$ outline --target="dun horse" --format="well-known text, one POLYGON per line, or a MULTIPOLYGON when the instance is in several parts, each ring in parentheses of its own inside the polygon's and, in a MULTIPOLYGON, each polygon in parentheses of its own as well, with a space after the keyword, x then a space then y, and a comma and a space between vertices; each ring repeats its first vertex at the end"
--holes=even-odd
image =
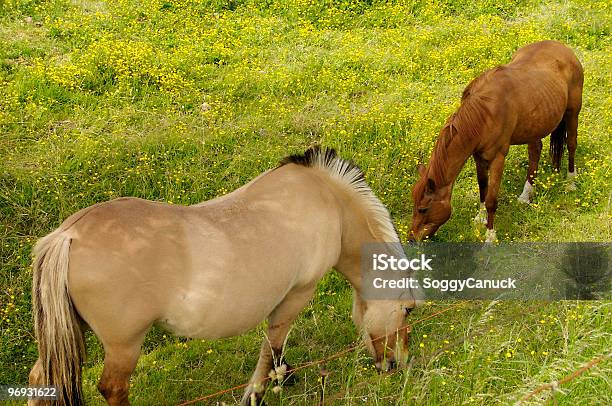
POLYGON ((427 167, 419 166, 420 178, 412 190, 414 206, 411 234, 412 239, 421 239, 431 236, 451 215, 451 197, 453 185, 468 157, 473 156, 476 166, 481 206, 475 221, 487 223, 487 241, 495 241, 494 220, 505 158, 511 145, 528 144, 529 166, 526 182, 519 200, 528 203, 535 192, 533 185, 542 148, 542 139, 551 133, 550 150, 553 165, 558 171, 565 143, 568 150, 568 177, 573 187, 573 178, 576 174, 574 160, 577 143, 578 116, 582 101, 583 71, 582 66, 572 51, 561 43, 553 41, 542 41, 521 48, 514 55, 510 63, 486 71, 470 83, 463 93, 460 107, 447 121, 440 133, 427 167))
POLYGON ((81 381, 81 364, 85 355, 83 330, 90 327, 104 345, 104 368, 98 388, 110 405, 128 405, 129 378, 135 368, 146 332, 156 323, 179 335, 211 339, 239 335, 268 318, 267 336, 262 344, 258 362, 242 403, 259 403, 270 370, 281 363, 284 342, 293 321, 312 296, 318 282, 332 266, 347 278, 354 288, 353 314, 355 323, 362 328, 365 341, 379 369, 405 362, 407 339, 405 318, 417 301, 367 301, 362 298, 360 247, 367 242, 400 242, 388 212, 365 182, 362 172, 353 164, 337 157, 334 151, 312 148, 304 154, 285 158, 277 168, 266 172, 230 194, 192 206, 176 206, 133 198, 123 198, 91 206, 72 215, 57 229, 39 241, 34 250, 33 302, 39 357, 30 374, 31 385, 58 385, 62 404, 82 404, 81 381))

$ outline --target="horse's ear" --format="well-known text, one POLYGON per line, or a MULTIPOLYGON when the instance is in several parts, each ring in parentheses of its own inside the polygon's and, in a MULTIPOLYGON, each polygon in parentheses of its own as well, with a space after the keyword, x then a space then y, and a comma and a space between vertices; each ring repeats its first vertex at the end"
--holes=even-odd
POLYGON ((417 168, 419 174, 422 178, 424 176, 426 172, 426 168, 423 164, 419 164, 417 168))
POLYGON ((427 193, 425 194, 432 194, 436 191, 436 187, 435 182, 433 179, 429 178, 427 180, 426 188, 425 192, 427 193))

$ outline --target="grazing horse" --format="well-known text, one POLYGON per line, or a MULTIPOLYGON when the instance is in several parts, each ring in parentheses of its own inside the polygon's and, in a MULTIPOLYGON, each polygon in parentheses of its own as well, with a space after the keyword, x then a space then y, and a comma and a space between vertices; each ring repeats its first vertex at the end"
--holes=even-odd
POLYGON ((352 163, 336 156, 335 151, 316 148, 285 158, 277 168, 266 172, 230 194, 192 206, 179 206, 133 198, 122 198, 88 207, 71 216, 53 232, 38 241, 34 250, 33 306, 39 357, 30 373, 31 385, 57 385, 61 404, 82 404, 81 365, 85 352, 83 330, 90 327, 102 343, 105 351, 104 367, 98 389, 110 405, 128 405, 129 379, 136 365, 145 334, 153 324, 158 324, 178 335, 209 339, 234 336, 253 328, 267 318, 267 335, 262 344, 258 362, 243 398, 243 405, 260 403, 270 370, 282 366, 283 347, 291 324, 311 298, 320 279, 332 266, 345 276, 354 289, 353 320, 362 329, 365 342, 379 369, 405 363, 408 328, 404 320, 417 301, 413 295, 402 301, 362 299, 361 250, 363 244, 371 242, 398 243, 399 239, 387 210, 369 188, 360 169, 352 163))
POLYGON ((475 221, 487 223, 487 241, 495 241, 494 220, 505 158, 511 145, 528 144, 529 166, 526 182, 519 200, 528 204, 534 192, 533 185, 542 148, 542 139, 551 133, 550 152, 553 165, 558 171, 565 143, 568 150, 568 177, 573 188, 573 178, 576 174, 574 160, 577 143, 578 116, 582 102, 583 68, 571 49, 556 41, 542 41, 525 46, 517 51, 509 64, 496 67, 485 72, 472 81, 464 90, 459 109, 449 117, 437 140, 427 167, 419 166, 420 179, 415 185, 412 192, 414 205, 411 238, 419 240, 431 236, 451 215, 451 196, 454 183, 467 159, 472 156, 476 164, 477 178, 480 191, 480 209, 475 221))

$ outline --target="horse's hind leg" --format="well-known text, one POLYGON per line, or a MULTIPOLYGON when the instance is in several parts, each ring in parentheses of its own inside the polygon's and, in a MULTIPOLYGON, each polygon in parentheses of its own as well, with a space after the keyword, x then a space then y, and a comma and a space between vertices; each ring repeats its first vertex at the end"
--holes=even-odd
POLYGON ((36 386, 43 385, 44 383, 44 379, 43 374, 44 372, 42 366, 42 361, 39 357, 35 363, 29 374, 29 384, 32 386, 36 386))
POLYGON ((293 322, 300 312, 305 306, 313 295, 316 285, 313 285, 290 291, 284 299, 272 312, 268 318, 267 336, 264 340, 261 347, 258 363, 242 399, 242 405, 261 405, 266 383, 268 382, 270 371, 275 370, 273 376, 278 376, 279 380, 286 379, 288 367, 283 358, 284 345, 288 333, 293 322))
MULTIPOLYGON (((44 378, 43 374, 44 374, 42 362, 40 358, 38 358, 34 365, 29 374, 29 386, 40 386, 44 385, 44 378)), ((27 401, 28 406, 32 406, 43 405, 48 403, 44 401, 39 399, 31 399, 27 401)))
POLYGON ((144 333, 131 343, 104 343, 105 355, 103 373, 97 388, 111 406, 119 405, 124 406, 130 404, 128 399, 129 381, 130 377, 136 366, 139 357, 141 344, 144 338, 144 333))
POLYGON ((529 203, 534 193, 533 183, 536 176, 537 171, 542 149, 542 140, 538 140, 528 145, 529 164, 527 178, 524 185, 523 191, 518 198, 519 202, 525 203, 529 203))
POLYGON ((573 179, 576 175, 575 164, 575 154, 577 147, 577 139, 578 117, 579 111, 572 111, 574 110, 566 112, 565 118, 567 130, 567 137, 568 161, 568 181, 569 179, 568 188, 571 190, 575 190, 576 187, 573 179))

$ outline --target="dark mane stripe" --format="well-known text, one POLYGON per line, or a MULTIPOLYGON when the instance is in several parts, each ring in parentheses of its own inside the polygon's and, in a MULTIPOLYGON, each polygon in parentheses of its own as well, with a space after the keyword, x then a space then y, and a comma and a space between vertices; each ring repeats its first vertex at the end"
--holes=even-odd
POLYGON ((357 177, 353 176, 354 183, 363 182, 366 180, 363 172, 359 166, 352 161, 339 158, 334 148, 328 148, 315 145, 306 150, 303 154, 296 154, 285 157, 279 162, 279 167, 291 163, 307 167, 316 167, 314 166, 330 167, 334 166, 335 162, 341 162, 338 175, 343 176, 351 171, 353 173, 358 172, 357 177))
POLYGON ((322 149, 319 145, 316 145, 311 147, 302 154, 295 154, 282 158, 279 167, 291 163, 308 167, 314 166, 315 161, 319 155, 324 155, 325 162, 331 162, 337 155, 335 149, 331 148, 326 148, 322 149))

